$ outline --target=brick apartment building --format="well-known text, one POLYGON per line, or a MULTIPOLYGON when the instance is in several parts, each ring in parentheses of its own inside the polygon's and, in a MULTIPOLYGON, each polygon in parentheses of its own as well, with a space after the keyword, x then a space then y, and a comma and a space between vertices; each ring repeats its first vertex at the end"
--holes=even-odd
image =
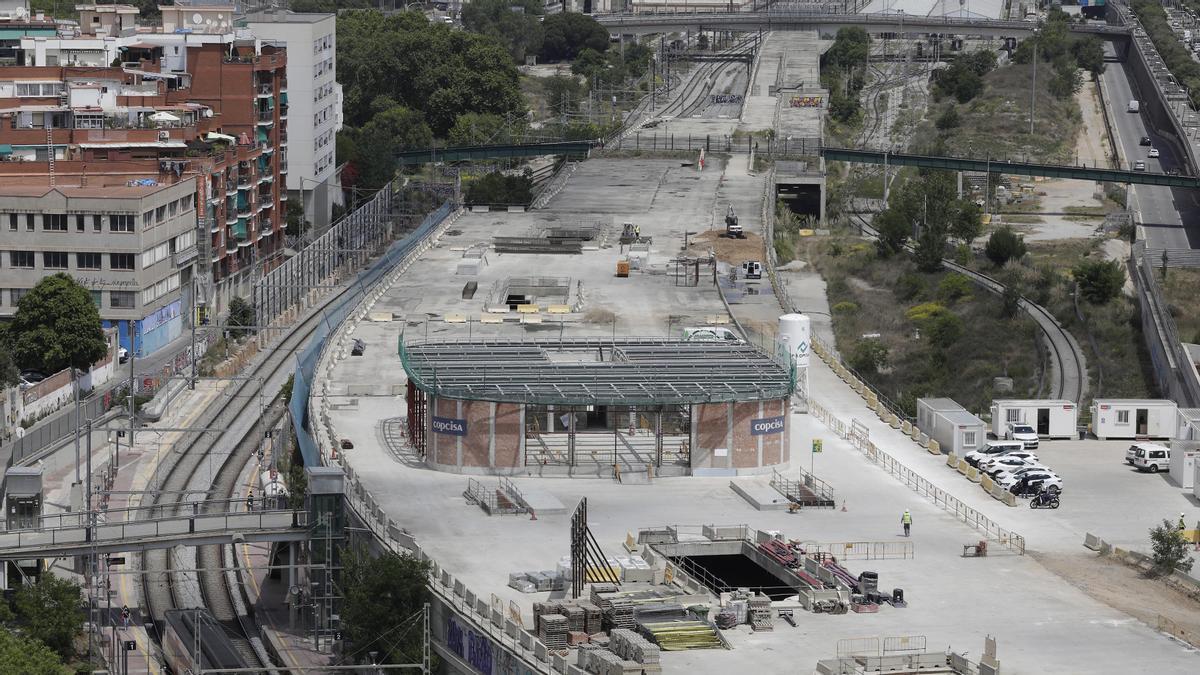
MULTIPOLYGON (((121 5, 81 6, 78 33, 46 35, 44 30, 24 35, 0 64, 0 185, 101 189, 105 187, 163 185, 194 181, 197 260, 181 262, 194 266, 195 302, 219 314, 234 295, 247 295, 254 278, 282 261, 287 139, 285 124, 287 113, 286 49, 234 31, 231 7, 164 7, 162 25, 154 29, 133 27, 136 8, 121 5)), ((137 320, 107 315, 102 305, 102 318, 119 328, 122 346, 139 345, 137 320)), ((21 275, 8 272, 4 282, 18 292, 35 284, 41 275, 35 270, 21 275)), ((191 284, 172 291, 188 313, 193 302, 191 284)), ((22 250, 41 250, 55 245, 52 233, 46 241, 21 241, 22 250)), ((0 193, 0 213, 17 212, 17 205, 0 193)), ((0 238, 0 253, 18 245, 0 238)), ((0 304, 0 318, 14 310, 8 304, 0 304)))

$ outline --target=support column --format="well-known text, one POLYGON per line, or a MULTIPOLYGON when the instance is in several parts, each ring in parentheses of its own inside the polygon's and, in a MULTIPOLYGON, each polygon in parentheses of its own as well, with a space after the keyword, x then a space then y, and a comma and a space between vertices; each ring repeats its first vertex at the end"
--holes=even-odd
POLYGON ((961 200, 963 197, 963 182, 964 178, 962 170, 957 173, 957 198, 961 200))

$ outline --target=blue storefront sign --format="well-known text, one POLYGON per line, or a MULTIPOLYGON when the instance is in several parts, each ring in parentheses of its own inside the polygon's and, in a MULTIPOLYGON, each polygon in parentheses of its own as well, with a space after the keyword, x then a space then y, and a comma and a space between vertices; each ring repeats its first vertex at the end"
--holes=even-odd
POLYGON ((467 432, 467 423, 465 419, 451 418, 447 418, 434 416, 432 419, 432 431, 438 434, 460 436, 466 436, 467 432))
POLYGON ((751 435, 761 435, 783 433, 785 425, 785 419, 782 415, 777 417, 764 418, 751 420, 751 435))

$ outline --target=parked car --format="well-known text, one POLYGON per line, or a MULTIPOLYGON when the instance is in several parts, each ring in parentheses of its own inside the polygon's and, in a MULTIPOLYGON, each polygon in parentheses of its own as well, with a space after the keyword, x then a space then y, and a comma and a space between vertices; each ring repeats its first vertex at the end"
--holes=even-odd
POLYGON ((1147 136, 1142 136, 1140 140, 1140 146, 1148 146, 1152 145, 1151 137, 1147 136))
POLYGON ((1163 446, 1153 446, 1151 447, 1140 447, 1135 453, 1133 465, 1141 471, 1148 471, 1154 473, 1169 468, 1171 454, 1171 450, 1163 446))
POLYGON ((36 384, 46 379, 46 375, 40 372, 31 370, 20 371, 20 379, 22 384, 29 385, 36 384))
POLYGON ((129 358, 129 354, 127 349, 121 346, 118 350, 118 361, 121 365, 127 362, 129 358))
POLYGON ((1063 491, 1063 483, 1061 477, 1049 470, 1034 470, 1012 477, 1001 485, 1010 492, 1019 496, 1030 496, 1043 491, 1057 493, 1063 491))
POLYGON ((1006 439, 1021 441, 1024 445, 1024 449, 1037 449, 1039 445, 1039 438, 1035 429, 1030 425, 1022 423, 1010 423, 1006 431, 1006 439))
POLYGON ((992 475, 993 480, 998 483, 1002 483, 1010 480, 1014 476, 1018 477, 1028 472, 1041 470, 1050 471, 1049 467, 1039 464, 1034 464, 1021 467, 1017 467, 1009 470, 1004 470, 992 475))
POLYGON ((980 468, 985 470, 990 468, 1002 460, 1018 459, 1023 461, 1027 464, 1037 463, 1038 459, 1037 455, 1029 451, 1021 450, 1013 450, 1002 455, 985 460, 980 463, 980 468))
POLYGON ((1029 460, 1013 457, 1002 457, 980 467, 980 471, 995 478, 1002 473, 1010 473, 1020 469, 1038 466, 1042 466, 1035 460, 1029 460))
POLYGON ((1146 171, 1146 166, 1145 162, 1141 160, 1137 160, 1134 164, 1133 171, 1146 171))
POLYGON ((1152 147, 1147 153, 1149 158, 1158 158, 1160 155, 1160 151, 1156 148, 1152 147))
POLYGON ((1024 446, 1022 442, 1016 441, 1001 440, 999 441, 990 441, 981 449, 965 454, 964 459, 970 465, 978 468, 981 462, 996 458, 1007 453, 1023 450, 1024 446))

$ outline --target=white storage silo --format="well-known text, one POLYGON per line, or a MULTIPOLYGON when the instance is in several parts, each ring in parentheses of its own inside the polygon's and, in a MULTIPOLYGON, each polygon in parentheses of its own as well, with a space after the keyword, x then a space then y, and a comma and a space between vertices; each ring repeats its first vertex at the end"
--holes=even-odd
POLYGON ((811 350, 811 318, 802 314, 793 313, 780 316, 778 338, 780 349, 792 357, 797 367, 802 368, 807 368, 809 364, 809 357, 811 350))

